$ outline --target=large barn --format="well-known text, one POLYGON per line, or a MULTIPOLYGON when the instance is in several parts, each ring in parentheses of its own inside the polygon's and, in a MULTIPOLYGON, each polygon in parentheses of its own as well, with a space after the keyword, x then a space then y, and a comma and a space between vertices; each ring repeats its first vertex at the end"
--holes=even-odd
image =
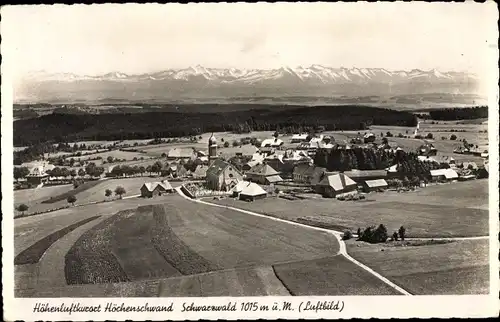
POLYGON ((357 183, 342 173, 338 174, 328 175, 323 178, 319 183, 315 185, 315 191, 320 194, 321 194, 325 197, 329 197, 331 198, 343 193, 354 191, 357 189, 357 183))
POLYGON ((145 183, 141 186, 140 190, 141 194, 141 197, 147 198, 151 198, 157 196, 161 196, 162 194, 169 193, 173 192, 173 188, 167 180, 163 180, 165 181, 157 182, 151 182, 145 183))

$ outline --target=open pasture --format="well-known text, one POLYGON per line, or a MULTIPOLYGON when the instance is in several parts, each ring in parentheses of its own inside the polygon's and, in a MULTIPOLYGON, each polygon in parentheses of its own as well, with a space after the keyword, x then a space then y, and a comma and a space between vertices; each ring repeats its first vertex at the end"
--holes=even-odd
POLYGON ((336 255, 338 256, 298 262, 274 265, 274 269, 278 277, 288 289, 293 296, 314 296, 337 295, 397 295, 401 294, 377 278, 351 262, 341 255, 336 255))
MULTIPOLYGON (((115 158, 124 159, 128 161, 135 159, 133 158, 148 157, 142 153, 128 151, 112 150, 113 151, 109 151, 103 152, 90 154, 79 157, 74 157, 75 160, 88 160, 93 158, 100 157, 104 160, 111 156, 111 157, 115 159, 115 158)), ((94 161, 96 160, 91 160, 94 161)))
POLYGON ((155 277, 168 277, 180 274, 189 275, 233 268, 240 268, 332 256, 337 254, 339 245, 334 236, 274 221, 270 219, 262 219, 232 211, 190 202, 179 196, 170 196, 163 199, 164 204, 151 207, 141 207, 133 215, 123 214, 115 216, 88 231, 74 246, 70 252, 73 256, 72 263, 82 263, 84 257, 86 265, 73 265, 68 271, 82 270, 77 275, 81 280, 91 283, 106 281, 131 281, 155 277), (116 258, 115 264, 111 265, 104 272, 100 268, 100 260, 92 260, 94 256, 105 258, 116 258), (143 266, 145 262, 149 263, 146 271, 143 266))
POLYGON ((274 274, 272 267, 254 267, 256 268, 233 269, 186 276, 173 277, 165 279, 157 279, 120 283, 111 283, 79 285, 75 284, 62 287, 50 287, 36 289, 22 288, 16 290, 16 296, 21 297, 125 297, 191 297, 214 296, 287 296, 291 295, 274 274))
POLYGON ((369 194, 364 201, 352 202, 333 199, 296 200, 292 201, 283 199, 269 198, 255 201, 250 203, 233 199, 221 199, 213 202, 289 220, 301 222, 305 220, 318 226, 331 227, 337 230, 364 228, 373 225, 384 224, 390 232, 397 230, 402 224, 407 230, 408 237, 440 237, 488 235, 488 211, 486 206, 488 198, 487 189, 487 180, 477 180, 468 182, 431 186, 423 188, 416 192, 400 193, 390 192, 369 194), (456 201, 461 196, 465 197, 463 201, 456 201))
POLYGON ((415 295, 451 295, 474 294, 489 294, 489 264, 488 255, 489 251, 488 240, 465 240, 442 244, 434 244, 422 246, 391 247, 387 245, 379 244, 375 245, 351 240, 347 242, 348 253, 358 260, 415 295))

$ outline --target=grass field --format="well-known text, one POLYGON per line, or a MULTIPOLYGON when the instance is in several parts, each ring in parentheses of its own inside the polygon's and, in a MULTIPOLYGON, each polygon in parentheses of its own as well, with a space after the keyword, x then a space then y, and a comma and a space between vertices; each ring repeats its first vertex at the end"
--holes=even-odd
POLYGON ((407 229, 407 235, 413 237, 443 237, 488 235, 488 205, 487 180, 476 180, 474 181, 456 183, 426 187, 417 192, 402 193, 390 192, 367 195, 366 200, 357 202, 349 202, 332 199, 300 200, 291 201, 283 199, 269 198, 255 201, 250 203, 233 199, 222 199, 214 202, 294 221, 308 220, 336 227, 338 230, 349 229, 356 231, 358 227, 363 228, 372 225, 384 224, 390 232, 395 231, 402 225, 407 229))
POLYGON ((25 249, 34 244, 38 241, 51 234, 72 224, 84 219, 99 215, 111 215, 119 211, 127 209, 134 209, 141 205, 153 204, 162 202, 162 198, 153 198, 149 199, 137 198, 132 199, 126 199, 113 201, 105 203, 88 205, 83 207, 77 207, 59 210, 34 216, 16 219, 14 221, 14 252, 16 256, 25 249))
POLYGON ((260 219, 237 212, 193 203, 175 195, 165 198, 163 206, 141 207, 132 215, 128 213, 114 216, 90 230, 77 242, 69 253, 72 258, 67 271, 75 272, 74 281, 89 283, 136 280, 147 278, 197 274, 217 270, 266 265, 335 255, 338 251, 338 243, 334 236, 285 224, 270 220, 260 219), (102 270, 102 258, 113 261, 102 270))
MULTIPOLYGON (((21 190, 18 192, 22 192, 19 203, 16 195, 14 200, 16 205, 20 204, 22 200, 25 200, 31 196, 32 200, 28 200, 26 204, 30 207, 26 214, 60 208, 68 205, 66 198, 70 195, 75 195, 77 199, 74 205, 79 205, 119 198, 113 194, 116 186, 122 186, 126 191, 124 197, 136 195, 140 194, 140 188, 145 182, 158 181, 162 178, 136 177, 133 178, 110 179, 94 181, 90 181, 73 190, 73 185, 67 185, 55 187, 45 187, 37 189, 30 189, 29 193, 21 190), (112 197, 105 197, 104 193, 106 189, 110 189, 113 193, 112 197), (51 196, 56 202, 50 201, 51 196), (43 197, 41 199, 38 194, 43 197)), ((179 182, 171 182, 172 186, 175 187, 179 185, 179 182)))
POLYGON ((64 236, 79 227, 87 223, 100 217, 101 216, 94 216, 70 225, 59 230, 41 239, 31 246, 27 248, 17 255, 14 259, 14 265, 34 264, 38 262, 45 252, 51 245, 64 236))
POLYGON ((389 247, 385 245, 374 245, 350 240, 346 243, 348 252, 353 257, 391 280, 411 293, 419 295, 436 295, 485 294, 489 293, 489 263, 488 256, 489 248, 487 240, 456 241, 451 243, 421 246, 389 247))
POLYGON ((275 265, 274 269, 278 277, 288 289, 292 295, 299 296, 345 295, 351 294, 360 295, 398 295, 398 292, 351 262, 341 255, 337 256, 306 261, 275 265))
MULTIPOLYGON (((114 158, 124 159, 129 161, 135 159, 133 158, 147 157, 145 154, 137 152, 125 151, 115 150, 111 150, 113 151, 109 151, 91 154, 79 157, 74 157, 75 160, 86 160, 97 157, 101 157, 104 161, 105 160, 110 156, 114 158)), ((97 160, 93 160, 92 162, 93 162, 97 160)))

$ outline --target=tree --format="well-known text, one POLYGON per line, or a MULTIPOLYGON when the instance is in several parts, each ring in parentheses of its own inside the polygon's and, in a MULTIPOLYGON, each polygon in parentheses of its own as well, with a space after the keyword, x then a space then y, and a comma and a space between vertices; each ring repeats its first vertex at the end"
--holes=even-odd
POLYGON ((77 200, 77 198, 73 195, 69 195, 67 198, 67 202, 72 204, 74 207, 74 204, 77 200))
POLYGON ((121 186, 117 186, 115 190, 115 195, 118 195, 120 198, 121 200, 122 196, 122 195, 126 194, 126 190, 121 186))
POLYGON ((78 170, 78 176, 82 177, 85 176, 86 173, 84 169, 83 170, 82 168, 78 170))
POLYGON ((112 191, 110 189, 106 189, 105 192, 105 197, 110 197, 112 195, 112 191))
POLYGON ((373 242, 377 243, 386 242, 388 238, 387 229, 383 224, 380 224, 376 230, 375 230, 373 238, 374 240, 373 242))
POLYGON ((401 226, 398 231, 399 232, 399 236, 402 241, 406 240, 405 239, 405 237, 406 229, 402 226, 401 226))
POLYGON ((14 177, 16 181, 21 178, 22 178, 26 177, 29 173, 30 172, 28 168, 26 167, 14 167, 14 177))
POLYGON ((161 154, 161 157, 165 158, 167 155, 165 152, 161 154))
POLYGON ((232 144, 233 146, 234 147, 235 147, 239 146, 239 142, 235 140, 235 142, 234 140, 232 144))
POLYGON ((394 241, 398 241, 398 234, 395 230, 392 236, 394 241))
POLYGON ((73 168, 70 172, 70 176, 72 177, 76 177, 77 173, 78 172, 74 169, 73 168))
POLYGON ((112 163, 114 159, 112 156, 108 156, 107 159, 108 163, 112 163))
POLYGON ((458 137, 454 134, 453 133, 450 137, 450 140, 456 140, 457 138, 458 137))
POLYGON ((230 145, 228 141, 224 142, 224 145, 222 145, 226 148, 228 148, 230 145))
POLYGON ((352 232, 350 230, 346 230, 343 235, 342 238, 342 240, 348 240, 352 238, 353 236, 352 232))
POLYGON ((382 144, 387 145, 388 143, 388 139, 387 138, 383 138, 382 140, 382 144))
POLYGON ((433 139, 433 134, 432 133, 428 133, 426 137, 428 139, 433 139))
POLYGON ((393 134, 392 133, 388 131, 386 134, 386 137, 393 137, 393 134))
POLYGON ((30 208, 25 204, 20 204, 16 209, 24 215, 24 212, 28 210, 30 208))

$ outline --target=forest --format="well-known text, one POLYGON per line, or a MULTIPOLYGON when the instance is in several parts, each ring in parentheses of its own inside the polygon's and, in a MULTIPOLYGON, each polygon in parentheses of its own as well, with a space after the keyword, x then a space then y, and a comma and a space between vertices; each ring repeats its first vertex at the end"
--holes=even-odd
POLYGON ((476 106, 478 107, 462 108, 447 108, 429 111, 430 118, 434 120, 443 120, 441 121, 454 120, 477 119, 482 118, 488 118, 488 106, 476 106))
POLYGON ((19 120, 14 122, 14 146, 28 146, 40 143, 49 143, 69 142, 87 140, 116 140, 190 136, 208 132, 238 131, 243 127, 247 127, 252 131, 272 131, 278 128, 303 127, 322 127, 326 130, 363 130, 372 125, 390 125, 414 127, 417 123, 417 117, 411 113, 380 108, 350 105, 340 106, 297 106, 284 108, 272 105, 253 109, 214 113, 158 112, 115 114, 64 114, 54 113, 31 119, 19 120))

